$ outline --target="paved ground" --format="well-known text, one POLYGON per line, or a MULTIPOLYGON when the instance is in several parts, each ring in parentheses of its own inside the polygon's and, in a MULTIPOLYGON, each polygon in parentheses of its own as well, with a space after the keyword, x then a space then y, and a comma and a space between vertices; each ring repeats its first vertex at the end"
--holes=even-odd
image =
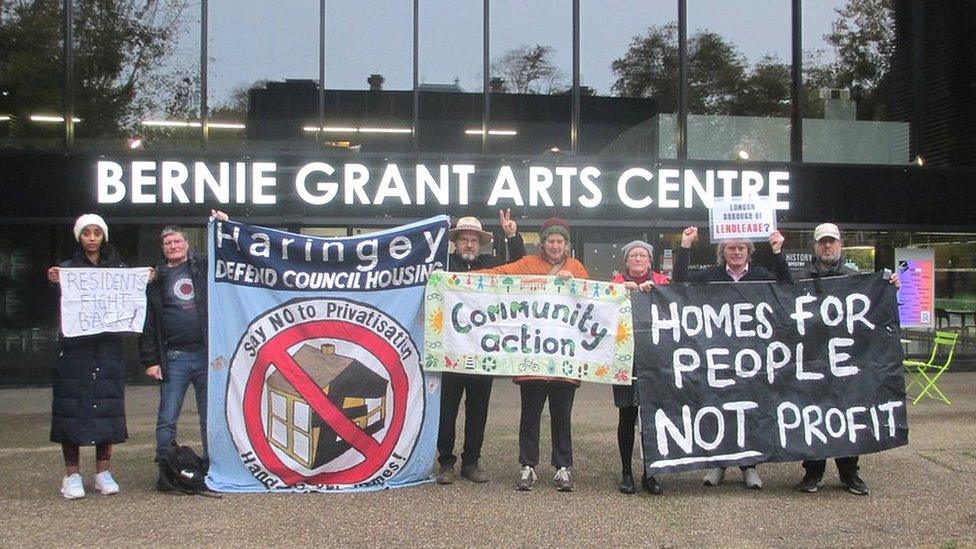
MULTIPOLYGON (((767 464, 759 467, 766 487, 760 492, 746 490, 733 470, 730 481, 717 488, 702 487, 699 472, 663 476, 664 496, 618 494, 615 489, 619 465, 615 445, 615 413, 608 388, 587 384, 578 393, 574 414, 577 492, 557 493, 548 482, 529 493, 514 492, 518 394, 508 381, 496 382, 484 461, 493 481, 480 487, 466 481, 450 486, 429 485, 379 493, 331 495, 229 495, 219 500, 153 492, 152 435, 156 397, 151 387, 132 387, 128 393, 130 442, 117 448, 114 470, 124 492, 117 496, 90 495, 85 500, 65 501, 58 492, 61 473, 60 448, 48 442, 50 396, 48 389, 0 390, 0 477, 7 479, 0 493, 0 547, 92 545, 101 546, 165 545, 273 546, 350 545, 362 540, 366 546, 686 546, 976 546, 976 373, 947 373, 944 385, 953 401, 951 407, 932 400, 910 407, 911 445, 862 458, 862 475, 871 487, 871 496, 856 497, 839 489, 833 464, 828 468, 828 486, 816 495, 800 494, 791 490, 802 474, 799 464, 767 464)), ((91 471, 91 448, 83 452, 83 470, 91 471)), ((191 430, 196 415, 187 412, 182 427, 191 430)))

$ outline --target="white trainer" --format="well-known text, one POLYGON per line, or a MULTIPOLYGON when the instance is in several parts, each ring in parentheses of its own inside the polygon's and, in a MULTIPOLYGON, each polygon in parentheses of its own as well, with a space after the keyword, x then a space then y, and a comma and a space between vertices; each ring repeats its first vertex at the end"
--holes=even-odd
POLYGON ((84 488, 82 476, 78 473, 75 473, 64 477, 62 481, 61 492, 66 499, 75 499, 84 498, 86 494, 84 488))
POLYGON ((120 489, 119 485, 114 479, 110 471, 106 470, 95 475, 94 480, 94 488, 104 495, 111 495, 119 493, 120 489))
POLYGON ((556 472, 554 478, 554 483, 558 491, 565 492, 573 492, 574 486, 569 469, 565 467, 561 467, 556 472))
POLYGON ((531 491, 537 479, 537 476, 532 466, 524 465, 520 471, 520 476, 517 485, 517 491, 531 491))
POLYGON ((753 467, 743 470, 743 479, 746 486, 751 489, 757 489, 757 490, 762 488, 762 482, 758 474, 757 470, 753 467))
POLYGON ((703 484, 706 486, 717 486, 721 483, 724 478, 725 472, 725 468, 718 467, 709 469, 703 478, 703 484))

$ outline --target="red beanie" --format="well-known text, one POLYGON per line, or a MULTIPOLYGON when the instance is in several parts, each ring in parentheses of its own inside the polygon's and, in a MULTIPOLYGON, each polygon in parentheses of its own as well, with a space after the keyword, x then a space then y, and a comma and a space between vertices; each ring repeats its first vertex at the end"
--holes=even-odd
POLYGON ((570 239, 568 222, 564 219, 560 218, 550 218, 543 223, 539 234, 540 241, 544 242, 549 235, 554 234, 558 234, 562 236, 567 240, 570 239))

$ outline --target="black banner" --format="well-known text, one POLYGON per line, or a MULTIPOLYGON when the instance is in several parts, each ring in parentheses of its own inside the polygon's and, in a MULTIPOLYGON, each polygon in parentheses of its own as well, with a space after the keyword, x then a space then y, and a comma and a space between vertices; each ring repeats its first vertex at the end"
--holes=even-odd
POLYGON ((792 284, 753 282, 705 284, 677 284, 634 296, 636 382, 639 394, 644 456, 649 474, 774 461, 791 461, 858 455, 905 445, 909 441, 896 291, 880 274, 811 280, 792 284))

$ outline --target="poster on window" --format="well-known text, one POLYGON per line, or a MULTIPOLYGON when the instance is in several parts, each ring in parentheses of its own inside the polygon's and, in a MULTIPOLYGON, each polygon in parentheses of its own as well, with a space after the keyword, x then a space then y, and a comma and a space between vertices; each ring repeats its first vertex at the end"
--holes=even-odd
POLYGON ((207 485, 218 491, 326 492, 372 490, 412 485, 428 480, 434 462, 439 408, 439 376, 424 373, 421 366, 424 285, 432 272, 446 266, 448 221, 445 215, 401 227, 349 238, 320 238, 232 222, 210 222, 210 288, 208 440, 211 465, 207 485))
POLYGON ((935 292, 935 251, 931 248, 926 249, 912 248, 895 248, 895 255, 896 271, 900 277, 901 287, 898 293, 899 299, 898 306, 902 327, 925 328, 935 328, 934 300, 935 292))

